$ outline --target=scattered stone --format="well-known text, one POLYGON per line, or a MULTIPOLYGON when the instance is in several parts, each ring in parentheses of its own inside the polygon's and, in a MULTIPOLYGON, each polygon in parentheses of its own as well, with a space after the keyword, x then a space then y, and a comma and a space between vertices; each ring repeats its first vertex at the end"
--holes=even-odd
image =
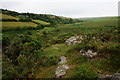
POLYGON ((66 44, 69 45, 75 45, 77 43, 81 43, 83 39, 83 37, 81 36, 77 36, 73 37, 70 37, 70 38, 66 40, 66 44))
POLYGON ((60 78, 60 77, 64 76, 69 68, 69 65, 64 64, 68 61, 67 60, 65 56, 61 56, 60 59, 62 60, 57 64, 61 64, 56 68, 55 76, 56 74, 56 78, 60 78))
POLYGON ((69 66, 67 65, 62 65, 58 66, 55 73, 57 78, 58 78, 65 75, 67 71, 69 68, 69 66))
POLYGON ((93 39, 95 40, 96 38, 94 35, 93 39))
POLYGON ((112 75, 102 75, 97 79, 100 80, 120 80, 120 73, 116 73, 112 75))
POLYGON ((109 79, 113 76, 111 75, 102 75, 97 79, 100 80, 109 80, 107 79, 111 80, 109 79))
POLYGON ((86 57, 91 58, 95 57, 97 54, 97 52, 94 52, 90 50, 86 51, 82 49, 80 50, 80 54, 81 54, 86 57))
POLYGON ((66 57, 64 56, 62 56, 60 57, 61 61, 57 64, 63 64, 67 62, 66 57))
POLYGON ((120 80, 120 73, 116 73, 112 76, 111 80, 120 80))

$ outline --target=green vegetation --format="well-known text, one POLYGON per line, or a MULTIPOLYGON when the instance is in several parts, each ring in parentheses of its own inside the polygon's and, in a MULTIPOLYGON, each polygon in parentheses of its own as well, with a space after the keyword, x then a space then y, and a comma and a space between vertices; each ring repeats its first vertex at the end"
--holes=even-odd
POLYGON ((38 20, 32 20, 33 22, 43 25, 49 25, 50 23, 44 21, 38 20))
POLYGON ((82 66, 77 66, 75 70, 73 75, 70 77, 75 78, 79 78, 83 80, 88 79, 97 79, 97 73, 93 70, 88 69, 90 68, 90 66, 85 64, 80 65, 82 66))
POLYGON ((27 17, 23 17, 25 18, 20 18, 19 21, 24 22, 31 22, 32 21, 31 18, 27 17))
POLYGON ((37 25, 37 24, 30 22, 2 22, 3 29, 4 28, 9 28, 22 27, 26 27, 24 26, 29 27, 31 26, 32 27, 36 27, 37 25))
POLYGON ((67 73, 63 78, 80 78, 84 80, 89 79, 95 79, 99 77, 100 75, 111 74, 118 72, 120 72, 120 54, 119 47, 120 49, 119 43, 118 32, 119 34, 118 25, 118 18, 116 17, 109 17, 93 19, 85 20, 85 19, 81 21, 81 20, 59 17, 60 16, 47 15, 41 14, 23 13, 19 13, 6 10, 3 10, 3 13, 9 15, 16 17, 23 18, 29 17, 32 20, 29 22, 5 22, 7 21, 2 22, 3 24, 3 30, 7 30, 2 32, 3 38, 3 52, 3 78, 55 78, 55 71, 58 65, 59 60, 60 56, 66 56, 68 60, 66 64, 67 64, 71 67, 70 68, 67 73), (65 42, 68 38, 79 35, 83 37, 83 42, 78 44, 67 46, 65 42), (95 52, 97 52, 97 56, 92 59, 86 58, 88 57, 83 56, 79 53, 81 49, 87 50, 91 50, 95 52), (65 24, 68 23, 70 24, 65 24))
MULTIPOLYGON (((0 14, 0 16, 3 16, 0 18, 4 19, 9 19, 10 20, 11 19, 18 20, 20 19, 9 15, 4 14, 0 14)), ((0 19, 0 20, 1 20, 2 19, 0 19)))

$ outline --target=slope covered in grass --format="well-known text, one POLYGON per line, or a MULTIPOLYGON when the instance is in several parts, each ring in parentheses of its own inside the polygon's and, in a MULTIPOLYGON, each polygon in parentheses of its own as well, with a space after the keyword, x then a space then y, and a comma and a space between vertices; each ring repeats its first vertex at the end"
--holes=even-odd
POLYGON ((22 27, 36 27, 38 25, 32 22, 2 22, 3 29, 4 28, 9 28, 22 27))
POLYGON ((0 16, 3 16, 1 17, 0 18, 5 19, 13 19, 18 20, 20 19, 9 15, 4 14, 0 14, 0 16))
MULTIPOLYGON (((3 52, 5 57, 4 59, 6 59, 6 54, 9 59, 16 58, 14 59, 18 61, 18 64, 15 64, 15 61, 13 65, 12 63, 6 61, 6 63, 9 63, 11 67, 10 68, 12 71, 10 73, 14 75, 18 75, 18 77, 26 77, 27 72, 28 73, 27 77, 42 78, 55 78, 55 71, 58 66, 58 61, 59 63, 60 56, 66 56, 67 58, 67 63, 70 67, 71 68, 67 71, 66 75, 62 76, 62 78, 85 78, 89 79, 98 78, 99 76, 108 74, 109 75, 119 72, 120 72, 120 66, 119 68, 120 62, 120 57, 119 50, 118 33, 119 32, 118 27, 118 21, 117 17, 108 17, 108 18, 97 20, 81 22, 69 24, 60 24, 56 25, 53 27, 45 27, 41 29, 34 30, 16 31, 18 32, 11 31, 2 33, 5 38, 4 37, 4 41, 6 41, 3 52), (67 39, 74 36, 83 36, 84 40, 81 43, 69 46, 65 43, 67 39), (97 52, 97 56, 91 59, 87 58, 79 53, 81 49, 87 50, 91 50, 97 52), (9 56, 9 54, 14 54, 14 57, 9 56), (26 67, 26 63, 30 65, 29 67, 26 67), (22 69, 22 76, 20 72, 18 71, 22 69), (13 70, 17 72, 16 73, 12 73, 13 70), (7 53, 6 53, 6 50, 11 52, 7 53), (32 70, 34 71, 29 71, 32 70)), ((7 67, 3 70, 9 72, 9 69, 7 67)), ((5 72, 4 76, 8 78, 8 76, 5 72)), ((13 75, 9 75, 10 77, 13 75)))
POLYGON ((49 25, 50 23, 44 21, 38 20, 32 20, 33 22, 43 25, 49 25))

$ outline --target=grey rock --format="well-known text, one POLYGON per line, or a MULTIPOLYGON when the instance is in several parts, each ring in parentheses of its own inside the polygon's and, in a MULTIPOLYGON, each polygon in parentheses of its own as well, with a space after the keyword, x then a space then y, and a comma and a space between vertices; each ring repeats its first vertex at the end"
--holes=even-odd
POLYGON ((58 78, 65 75, 67 71, 69 68, 69 66, 67 65, 62 65, 58 66, 55 73, 57 78, 58 78))
POLYGON ((77 36, 73 37, 70 37, 70 38, 66 40, 66 44, 69 45, 75 45, 77 43, 81 43, 83 39, 83 37, 81 36, 77 36))
POLYGON ((97 56, 97 52, 94 52, 91 50, 86 51, 82 49, 80 50, 80 54, 84 56, 89 58, 93 58, 93 57, 97 56))
POLYGON ((112 76, 111 80, 120 80, 120 73, 116 73, 112 76))
POLYGON ((65 56, 62 56, 60 57, 61 61, 57 64, 63 64, 67 62, 67 60, 65 56))
POLYGON ((109 80, 107 79, 112 80, 120 80, 120 73, 116 73, 112 75, 102 75, 97 79, 100 80, 109 80))
POLYGON ((60 64, 56 69, 55 73, 56 77, 57 78, 58 78, 65 75, 68 69, 69 69, 69 65, 65 64, 67 61, 66 57, 65 56, 61 56, 60 59, 62 60, 57 64, 60 64))

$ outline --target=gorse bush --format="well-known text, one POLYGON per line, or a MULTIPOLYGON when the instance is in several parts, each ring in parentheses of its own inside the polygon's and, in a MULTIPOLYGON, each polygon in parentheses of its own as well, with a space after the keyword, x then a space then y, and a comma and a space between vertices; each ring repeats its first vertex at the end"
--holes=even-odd
MULTIPOLYGON (((41 66, 41 60, 39 60, 43 57, 40 55, 43 55, 42 52, 40 40, 39 42, 38 40, 34 38, 29 35, 24 35, 26 36, 22 36, 19 40, 9 43, 8 42, 9 45, 6 44, 4 47, 3 52, 4 57, 3 58, 3 66, 4 66, 6 67, 3 67, 3 77, 6 78, 17 78, 32 77, 34 76, 34 72, 37 72, 35 71, 40 69, 39 68, 38 66, 41 66), (7 64, 11 66, 6 66, 4 65, 7 64), (9 77, 8 75, 9 72, 9 77)), ((5 40, 10 40, 6 38, 5 40)))

